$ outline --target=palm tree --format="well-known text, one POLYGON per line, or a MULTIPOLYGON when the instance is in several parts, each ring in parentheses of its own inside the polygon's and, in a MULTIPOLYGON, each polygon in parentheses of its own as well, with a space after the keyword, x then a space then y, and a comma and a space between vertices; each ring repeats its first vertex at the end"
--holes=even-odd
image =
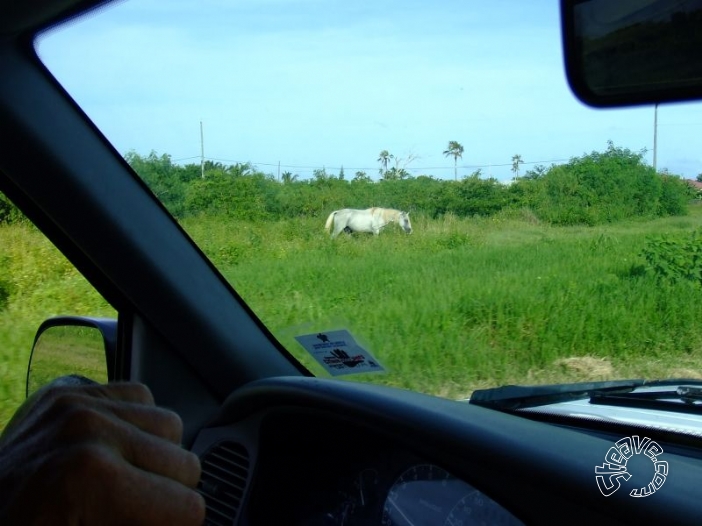
POLYGON ((449 141, 447 149, 443 153, 446 157, 453 156, 454 160, 454 179, 457 180, 457 159, 462 157, 464 151, 464 147, 456 141, 449 141))
POLYGON ((515 175, 515 179, 519 177, 519 165, 524 163, 522 159, 520 154, 515 154, 512 158, 512 171, 515 175))
POLYGON ((372 182, 371 178, 367 175, 365 171, 357 171, 353 179, 354 182, 372 182))
POLYGON ((289 184, 296 181, 298 179, 298 175, 297 174, 293 175, 290 171, 286 171, 282 173, 282 182, 285 184, 289 184))
POLYGON ((388 168, 388 162, 395 157, 386 150, 382 150, 379 155, 378 162, 381 163, 381 171, 380 169, 381 176, 387 172, 388 168))

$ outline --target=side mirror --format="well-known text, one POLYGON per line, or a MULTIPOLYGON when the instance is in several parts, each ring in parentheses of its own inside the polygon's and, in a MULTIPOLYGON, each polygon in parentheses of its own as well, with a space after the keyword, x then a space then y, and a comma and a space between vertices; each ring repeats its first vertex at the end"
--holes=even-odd
POLYGON ((103 384, 114 377, 114 363, 117 335, 117 320, 98 318, 62 316, 48 319, 41 324, 35 337, 29 361, 26 382, 26 393, 28 397, 46 384, 59 377, 83 377, 103 384))
POLYGON ((695 0, 561 0, 561 16, 566 74, 572 90, 582 102, 597 107, 618 106, 698 99, 702 97, 702 61, 699 56, 702 43, 702 4, 695 0))

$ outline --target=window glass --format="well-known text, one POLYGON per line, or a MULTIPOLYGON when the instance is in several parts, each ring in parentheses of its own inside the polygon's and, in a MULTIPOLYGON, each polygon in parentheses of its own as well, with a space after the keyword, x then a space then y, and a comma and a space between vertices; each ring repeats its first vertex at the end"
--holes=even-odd
POLYGON ((0 431, 25 397, 27 368, 34 337, 40 324, 49 317, 60 315, 79 315, 116 318, 116 312, 44 235, 31 224, 4 195, 0 193, 0 374, 3 380, 0 384, 0 431))
POLYGON ((361 374, 355 378, 459 398, 478 388, 513 383, 545 383, 639 377, 699 376, 702 347, 700 287, 701 264, 696 256, 702 218, 698 195, 700 104, 597 111, 578 103, 565 83, 557 2, 479 1, 346 2, 313 0, 170 2, 131 0, 40 38, 39 56, 281 342, 317 375, 326 374, 294 337, 345 328, 388 370, 387 374, 361 374), (344 208, 409 211, 409 223, 396 214, 332 214, 344 208), (330 218, 337 221, 336 238, 324 229, 330 218), (394 218, 375 235, 371 230, 394 218))

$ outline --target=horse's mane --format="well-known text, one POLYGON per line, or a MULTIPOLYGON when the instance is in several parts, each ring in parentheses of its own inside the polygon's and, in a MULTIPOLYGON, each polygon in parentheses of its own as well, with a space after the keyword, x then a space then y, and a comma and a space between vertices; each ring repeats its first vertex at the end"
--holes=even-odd
POLYGON ((393 221, 397 221, 402 211, 396 209, 388 208, 374 208, 372 211, 379 210, 383 221, 388 222, 393 221))

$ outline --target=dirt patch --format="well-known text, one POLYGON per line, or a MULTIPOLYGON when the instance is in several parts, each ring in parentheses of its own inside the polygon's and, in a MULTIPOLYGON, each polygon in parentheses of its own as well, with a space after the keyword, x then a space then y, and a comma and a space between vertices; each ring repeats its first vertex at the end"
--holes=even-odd
POLYGON ((559 359, 554 361, 551 365, 543 369, 530 369, 527 374, 526 382, 522 382, 523 385, 574 383, 590 381, 600 381, 613 379, 617 374, 609 359, 589 356, 580 356, 559 359))
POLYGON ((698 379, 702 379, 702 373, 698 370, 691 369, 687 368, 679 368, 673 369, 670 373, 670 377, 673 378, 698 379))
POLYGON ((554 365, 560 368, 566 372, 578 377, 590 379, 600 379, 609 378, 614 375, 614 370, 610 361, 605 358, 597 358, 589 356, 582 356, 578 357, 572 357, 555 360, 554 365))

